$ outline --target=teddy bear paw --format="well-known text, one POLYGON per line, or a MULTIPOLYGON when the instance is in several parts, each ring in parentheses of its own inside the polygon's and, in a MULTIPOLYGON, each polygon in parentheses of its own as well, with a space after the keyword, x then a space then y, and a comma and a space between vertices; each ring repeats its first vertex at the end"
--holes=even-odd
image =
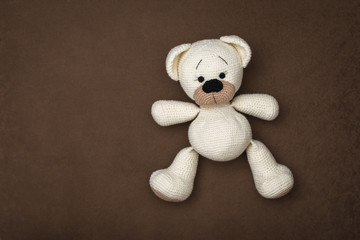
POLYGON ((279 164, 274 174, 267 175, 257 176, 255 181, 256 183, 256 187, 258 191, 263 197, 271 199, 279 198, 285 195, 292 189, 294 182, 293 176, 291 172, 286 166, 282 165, 279 164))
POLYGON ((156 171, 151 175, 150 180, 150 185, 153 192, 160 198, 166 201, 173 202, 181 202, 187 199, 190 195, 192 191, 193 187, 193 181, 189 181, 173 173, 168 169, 163 169, 156 171))

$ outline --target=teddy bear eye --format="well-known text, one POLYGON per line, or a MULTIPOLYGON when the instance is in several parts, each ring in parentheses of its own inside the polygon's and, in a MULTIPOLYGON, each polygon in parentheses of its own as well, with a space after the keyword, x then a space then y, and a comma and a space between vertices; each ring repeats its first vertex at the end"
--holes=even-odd
POLYGON ((225 72, 224 74, 223 72, 219 74, 219 77, 222 79, 224 79, 226 75, 225 76, 225 72))
POLYGON ((198 77, 198 80, 200 83, 204 81, 205 80, 203 76, 199 76, 201 77, 198 77))

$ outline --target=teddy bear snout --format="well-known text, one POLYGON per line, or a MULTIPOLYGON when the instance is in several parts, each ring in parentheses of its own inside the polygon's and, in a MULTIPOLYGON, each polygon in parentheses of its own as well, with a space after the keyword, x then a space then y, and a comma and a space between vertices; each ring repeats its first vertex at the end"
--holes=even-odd
POLYGON ((218 92, 219 92, 223 89, 223 85, 222 82, 217 79, 212 79, 210 80, 205 82, 205 83, 202 88, 205 93, 218 92))
POLYGON ((198 105, 207 105, 218 104, 228 102, 234 97, 235 91, 235 86, 229 82, 225 81, 221 81, 217 79, 213 79, 206 81, 204 84, 199 86, 195 91, 193 97, 195 101, 198 105))

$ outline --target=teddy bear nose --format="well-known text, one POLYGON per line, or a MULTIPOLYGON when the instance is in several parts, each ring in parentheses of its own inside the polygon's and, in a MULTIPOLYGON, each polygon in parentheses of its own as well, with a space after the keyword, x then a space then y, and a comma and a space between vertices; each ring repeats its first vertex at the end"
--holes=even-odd
POLYGON ((202 88, 205 93, 216 92, 218 92, 222 90, 223 89, 223 85, 222 82, 217 79, 211 79, 213 80, 206 81, 202 88))

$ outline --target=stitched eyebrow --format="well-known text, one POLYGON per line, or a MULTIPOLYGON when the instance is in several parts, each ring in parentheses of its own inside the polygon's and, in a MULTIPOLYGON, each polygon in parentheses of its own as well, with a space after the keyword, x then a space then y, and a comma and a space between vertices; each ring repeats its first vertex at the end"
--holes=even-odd
POLYGON ((196 68, 196 70, 202 61, 202 58, 197 65, 196 68))
POLYGON ((227 61, 226 60, 219 56, 218 57, 222 60, 228 65, 227 61))

